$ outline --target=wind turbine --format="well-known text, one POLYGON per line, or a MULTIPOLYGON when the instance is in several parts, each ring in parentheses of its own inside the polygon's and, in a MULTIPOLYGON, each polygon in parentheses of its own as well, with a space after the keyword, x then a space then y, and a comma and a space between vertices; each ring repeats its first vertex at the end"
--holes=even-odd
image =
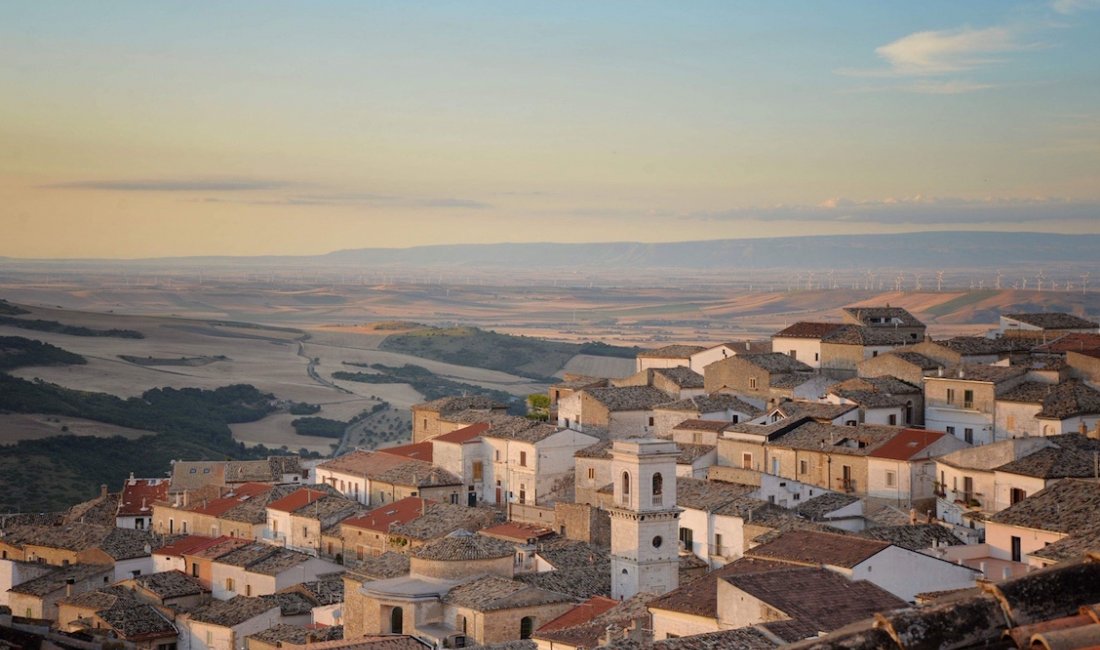
POLYGON ((1041 268, 1037 276, 1037 291, 1040 292, 1042 291, 1043 283, 1045 277, 1042 269, 1041 268))
POLYGON ((995 289, 999 291, 1002 287, 1001 283, 1002 281, 1003 273, 999 270, 997 270, 996 275, 995 285, 995 289))
POLYGON ((1086 292, 1088 279, 1089 279, 1089 273, 1087 272, 1080 276, 1082 280, 1082 286, 1081 284, 1083 294, 1086 292))
POLYGON ((936 271, 937 292, 942 291, 942 286, 944 274, 944 271, 940 270, 936 271))

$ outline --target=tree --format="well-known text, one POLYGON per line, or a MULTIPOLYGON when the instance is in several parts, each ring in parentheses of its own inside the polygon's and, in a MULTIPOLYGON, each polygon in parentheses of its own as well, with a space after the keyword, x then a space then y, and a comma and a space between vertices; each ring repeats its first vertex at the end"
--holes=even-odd
POLYGON ((549 420, 550 410, 550 400, 549 396, 539 393, 528 395, 527 399, 528 407, 528 418, 544 421, 549 420))

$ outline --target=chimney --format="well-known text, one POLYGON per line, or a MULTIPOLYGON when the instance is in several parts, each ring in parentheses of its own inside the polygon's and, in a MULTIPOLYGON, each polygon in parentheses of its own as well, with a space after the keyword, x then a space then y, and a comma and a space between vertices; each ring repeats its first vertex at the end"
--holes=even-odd
POLYGON ((910 525, 916 525, 917 521, 917 512, 915 508, 910 508, 909 515, 910 525))
POLYGON ((427 508, 427 501, 423 498, 420 499, 421 503, 421 516, 426 516, 427 508))
POLYGON ((1079 425, 1079 433, 1083 435, 1087 436, 1089 432, 1088 429, 1087 424, 1082 420, 1079 425))
POLYGON ((65 582, 65 592, 66 598, 72 597, 73 593, 73 587, 75 580, 72 578, 67 578, 65 582))
POLYGON ((943 366, 939 366, 937 370, 937 376, 942 378, 944 375, 944 370, 943 366))
POLYGON ((102 499, 106 499, 108 495, 108 486, 105 484, 101 484, 100 489, 100 498, 102 499))
POLYGON ((189 492, 185 489, 183 492, 183 507, 185 508, 189 506, 189 492))
POLYGON ((958 377, 959 379, 963 379, 965 378, 965 374, 964 369, 960 367, 958 370, 958 377))
POLYGON ((1097 421, 1096 425, 1092 430, 1087 433, 1087 437, 1094 440, 1100 440, 1100 421, 1097 421))

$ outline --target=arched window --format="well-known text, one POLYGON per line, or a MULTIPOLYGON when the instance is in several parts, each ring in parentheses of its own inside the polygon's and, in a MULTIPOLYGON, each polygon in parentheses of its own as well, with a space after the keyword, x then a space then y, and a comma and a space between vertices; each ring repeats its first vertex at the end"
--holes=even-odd
POLYGON ((456 615, 456 619, 455 628, 460 631, 465 635, 467 631, 467 620, 465 616, 460 614, 456 615))
POLYGON ((628 503, 630 499, 631 484, 629 472, 624 471, 622 474, 621 485, 622 488, 621 493, 621 502, 624 504, 628 503))
POLYGON ((652 501, 654 506, 658 506, 662 505, 663 483, 663 478, 660 472, 653 474, 652 481, 652 501))
POLYGON ((403 611, 401 607, 395 607, 391 610, 390 621, 391 633, 398 634, 403 634, 403 611))
POLYGON ((534 618, 529 616, 527 617, 523 617, 520 622, 520 639, 529 639, 534 629, 534 618))

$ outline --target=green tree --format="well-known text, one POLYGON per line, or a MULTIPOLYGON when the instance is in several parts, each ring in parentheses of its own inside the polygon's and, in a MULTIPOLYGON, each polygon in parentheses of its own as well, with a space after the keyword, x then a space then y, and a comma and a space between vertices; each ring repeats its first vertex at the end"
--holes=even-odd
POLYGON ((528 408, 528 418, 544 421, 549 420, 550 408, 550 399, 548 395, 540 393, 529 394, 527 398, 528 408))

